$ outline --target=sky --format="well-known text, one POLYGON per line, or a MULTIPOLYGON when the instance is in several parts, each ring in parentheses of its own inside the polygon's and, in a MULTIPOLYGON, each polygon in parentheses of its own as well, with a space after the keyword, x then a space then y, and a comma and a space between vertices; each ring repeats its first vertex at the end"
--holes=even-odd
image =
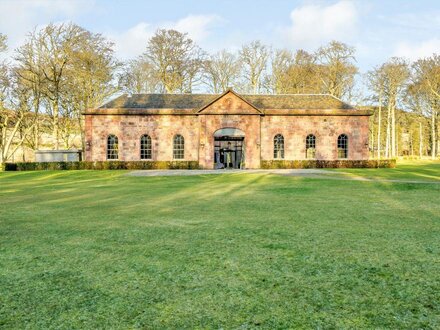
POLYGON ((171 28, 187 33, 200 46, 207 51, 214 52, 224 48, 233 51, 239 49, 242 44, 258 39, 275 48, 300 49, 312 51, 332 40, 342 41, 356 48, 356 59, 361 72, 365 72, 395 56, 401 56, 411 60, 440 52, 440 0, 383 0, 359 1, 341 0, 331 1, 295 0, 215 0, 129 0, 0 0, 0 32, 8 36, 9 51, 8 56, 12 55, 14 49, 24 43, 28 32, 52 22, 73 22, 93 32, 102 34, 114 42, 117 56, 123 60, 133 58, 143 53, 149 39, 158 28, 171 28))

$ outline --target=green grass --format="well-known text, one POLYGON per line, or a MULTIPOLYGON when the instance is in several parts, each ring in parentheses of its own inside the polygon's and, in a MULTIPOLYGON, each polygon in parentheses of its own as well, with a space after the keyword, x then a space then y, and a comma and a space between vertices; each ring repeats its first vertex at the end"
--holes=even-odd
POLYGON ((399 161, 398 166, 394 169, 333 169, 333 171, 339 172, 350 173, 353 177, 360 176, 373 179, 398 180, 419 181, 440 181, 440 161, 435 161, 426 160, 422 161, 399 161))
MULTIPOLYGON (((126 177, 124 171, 66 171, 62 172, 30 172, 0 173, 0 328, 80 329, 87 328, 241 328, 381 328, 432 329, 440 327, 440 184, 342 181, 258 174, 234 174, 181 177, 126 177)), ((417 167, 409 163, 397 169, 355 170, 356 175, 371 175, 388 179, 420 177, 437 181, 440 163, 425 163, 417 167)))

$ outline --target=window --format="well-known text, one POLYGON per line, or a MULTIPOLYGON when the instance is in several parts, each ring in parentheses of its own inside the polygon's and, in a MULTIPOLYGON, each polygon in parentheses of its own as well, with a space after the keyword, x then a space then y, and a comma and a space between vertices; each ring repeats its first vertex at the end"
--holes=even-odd
POLYGON ((277 159, 284 159, 284 139, 283 135, 279 134, 277 134, 274 138, 274 158, 277 159))
POLYGON ((109 135, 107 139, 107 159, 110 160, 117 160, 118 158, 118 140, 117 136, 113 135, 109 135))
POLYGON ((140 157, 142 160, 147 159, 151 159, 152 157, 152 148, 151 137, 148 135, 143 135, 140 140, 140 157))
POLYGON ((338 146, 338 158, 347 158, 348 156, 348 139, 347 135, 343 134, 341 134, 338 138, 337 144, 338 146))
POLYGON ((184 140, 183 136, 179 135, 175 135, 173 141, 173 158, 176 159, 184 159, 184 140))
POLYGON ((308 159, 312 159, 316 158, 316 139, 314 135, 313 134, 309 134, 306 138, 306 158, 308 159))

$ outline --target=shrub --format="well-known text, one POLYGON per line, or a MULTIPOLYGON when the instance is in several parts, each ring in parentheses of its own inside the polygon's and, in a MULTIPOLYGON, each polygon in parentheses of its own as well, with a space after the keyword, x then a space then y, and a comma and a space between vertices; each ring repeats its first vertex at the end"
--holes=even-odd
POLYGON ((155 169, 199 169, 198 161, 99 161, 93 162, 85 161, 77 162, 30 162, 8 163, 5 164, 5 171, 22 171, 45 170, 132 170, 155 169))
MULTIPOLYGON (((8 163, 4 164, 5 171, 23 171, 46 170, 127 170, 180 169, 200 169, 199 165, 197 161, 98 161, 94 162, 86 161, 80 161, 76 162, 30 162, 8 163)), ((296 169, 319 168, 394 168, 396 165, 396 159, 386 159, 382 160, 265 160, 261 161, 261 169, 296 169)))
POLYGON ((396 168, 396 159, 385 159, 383 160, 265 160, 261 161, 261 168, 266 169, 296 169, 319 168, 396 168))

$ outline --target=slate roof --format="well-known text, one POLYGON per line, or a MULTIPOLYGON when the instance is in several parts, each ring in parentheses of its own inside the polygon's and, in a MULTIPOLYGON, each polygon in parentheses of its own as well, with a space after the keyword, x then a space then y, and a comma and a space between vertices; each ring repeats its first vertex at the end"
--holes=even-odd
POLYGON ((246 100, 257 108, 262 109, 353 109, 353 107, 346 103, 328 94, 287 94, 285 95, 242 95, 246 100))
MULTIPOLYGON (((131 97, 125 94, 103 105, 98 109, 198 109, 202 107, 221 95, 222 94, 133 94, 131 97)), ((275 95, 252 95, 240 94, 241 97, 259 109, 263 110, 268 109, 353 109, 353 107, 330 95, 322 94, 297 94, 275 95)))

